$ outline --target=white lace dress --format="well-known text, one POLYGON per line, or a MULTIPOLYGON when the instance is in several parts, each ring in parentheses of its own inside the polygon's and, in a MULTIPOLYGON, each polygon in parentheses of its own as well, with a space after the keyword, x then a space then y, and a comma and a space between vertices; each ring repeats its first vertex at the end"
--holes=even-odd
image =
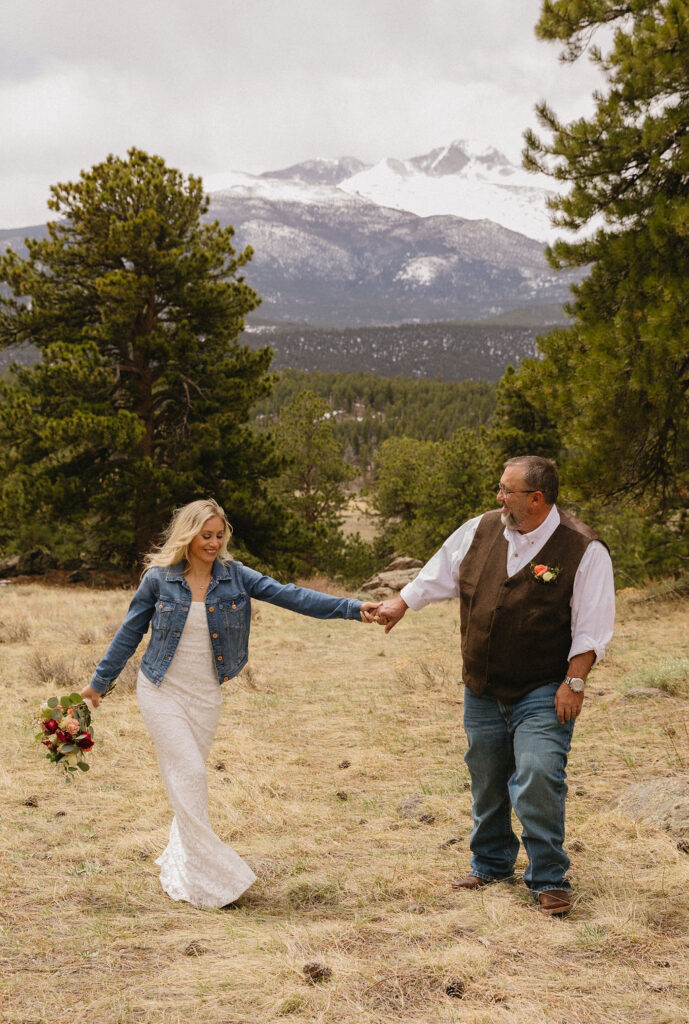
POLYGON ((140 710, 154 742, 163 781, 174 812, 168 846, 156 862, 161 868, 160 879, 164 891, 175 900, 184 900, 199 908, 221 907, 235 901, 256 879, 254 873, 235 851, 213 832, 209 819, 206 762, 218 723, 222 700, 214 665, 204 602, 193 602, 174 657, 160 686, 155 686, 140 671, 137 684, 137 693, 140 710))

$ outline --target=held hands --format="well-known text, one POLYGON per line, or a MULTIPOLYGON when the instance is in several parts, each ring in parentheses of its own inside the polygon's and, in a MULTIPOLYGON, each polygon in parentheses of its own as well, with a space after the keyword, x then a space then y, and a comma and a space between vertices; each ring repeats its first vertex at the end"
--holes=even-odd
POLYGON ((377 621, 376 615, 377 611, 380 607, 380 603, 376 602, 366 602, 362 603, 360 612, 361 620, 366 623, 377 621))
POLYGON ((379 605, 374 620, 379 624, 385 626, 385 633, 388 633, 404 615, 408 607, 407 603, 399 596, 387 599, 379 605))

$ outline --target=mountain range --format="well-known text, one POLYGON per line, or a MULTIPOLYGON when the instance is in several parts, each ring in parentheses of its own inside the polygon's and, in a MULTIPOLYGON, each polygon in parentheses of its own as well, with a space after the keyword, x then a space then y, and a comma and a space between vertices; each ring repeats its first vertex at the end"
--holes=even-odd
MULTIPOLYGON (((568 297, 572 275, 554 272, 545 261, 543 240, 548 234, 546 203, 548 192, 496 149, 460 141, 404 161, 389 159, 372 166, 350 156, 336 161, 313 160, 258 175, 233 172, 225 176, 222 188, 211 191, 209 218, 235 226, 237 247, 251 246, 255 252, 244 276, 263 299, 253 321, 286 324, 357 326, 444 321, 473 321, 546 305, 558 308, 568 297)), ((0 249, 9 245, 21 251, 23 237, 44 235, 44 226, 0 232, 0 249)))

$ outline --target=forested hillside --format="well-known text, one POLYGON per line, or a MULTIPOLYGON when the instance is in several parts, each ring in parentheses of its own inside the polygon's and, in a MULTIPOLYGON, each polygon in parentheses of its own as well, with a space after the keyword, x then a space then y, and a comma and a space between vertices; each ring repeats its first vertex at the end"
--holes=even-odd
POLYGON ((262 326, 248 328, 241 339, 255 349, 268 345, 274 350, 273 368, 279 370, 288 367, 303 370, 336 371, 340 372, 367 371, 389 377, 440 378, 446 381, 479 380, 499 381, 507 365, 519 366, 522 360, 537 355, 536 337, 539 332, 536 327, 488 323, 435 322, 351 328, 262 326))
POLYGON ((384 377, 376 374, 360 372, 352 374, 288 369, 278 375, 272 393, 254 406, 254 419, 259 426, 270 428, 279 421, 280 411, 293 402, 302 391, 309 390, 326 400, 332 411, 329 415, 334 433, 346 458, 364 473, 370 465, 380 444, 389 437, 407 437, 428 441, 448 440, 459 427, 478 429, 489 425, 495 404, 495 385, 487 381, 449 381, 384 377))

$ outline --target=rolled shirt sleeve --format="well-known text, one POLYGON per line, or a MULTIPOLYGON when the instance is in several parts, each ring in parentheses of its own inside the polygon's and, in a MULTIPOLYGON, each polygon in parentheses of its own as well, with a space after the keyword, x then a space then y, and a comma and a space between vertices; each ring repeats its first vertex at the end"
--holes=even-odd
POLYGON ((615 594, 612 562, 607 548, 599 541, 591 541, 582 558, 575 576, 571 606, 572 628, 572 642, 568 658, 593 650, 598 663, 604 656, 606 647, 613 635, 615 614, 615 594))
POLYGON ((459 567, 470 547, 482 516, 478 516, 463 523, 445 542, 420 571, 417 577, 400 591, 400 596, 412 610, 417 611, 430 603, 448 599, 459 596, 459 567))

